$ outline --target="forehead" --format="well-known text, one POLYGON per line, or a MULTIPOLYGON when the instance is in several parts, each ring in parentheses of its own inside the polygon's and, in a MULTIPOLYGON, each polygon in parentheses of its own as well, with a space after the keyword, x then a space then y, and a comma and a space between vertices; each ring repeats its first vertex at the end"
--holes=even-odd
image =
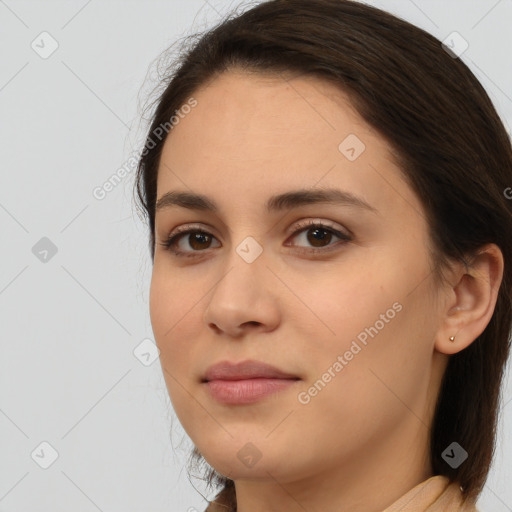
POLYGON ((375 204, 396 200, 397 188, 405 195, 412 193, 402 181, 388 145, 358 114, 350 103, 347 96, 334 85, 313 77, 267 76, 230 71, 221 75, 193 94, 197 104, 170 132, 164 144, 157 180, 157 198, 167 191, 174 189, 186 189, 216 197, 243 207, 248 201, 266 203, 269 196, 294 188, 339 187, 366 198, 375 204))
POLYGON ((197 146, 217 144, 219 149, 217 156, 225 152, 231 155, 238 153, 251 157, 264 157, 261 150, 279 147, 282 152, 295 150, 301 141, 325 142, 320 147, 331 147, 345 133, 356 129, 362 136, 371 130, 354 109, 345 93, 333 84, 311 76, 293 76, 260 75, 255 73, 225 72, 194 93, 198 105, 186 116, 186 121, 175 127, 168 138, 172 146, 171 136, 179 131, 182 137, 194 137, 197 146), (257 148, 258 144, 266 144, 255 154, 247 152, 257 148))

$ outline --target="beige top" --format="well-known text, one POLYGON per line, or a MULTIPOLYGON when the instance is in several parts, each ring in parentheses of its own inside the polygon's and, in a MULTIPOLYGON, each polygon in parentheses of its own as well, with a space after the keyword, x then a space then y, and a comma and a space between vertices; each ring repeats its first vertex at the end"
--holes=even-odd
MULTIPOLYGON (((480 512, 476 507, 474 503, 468 502, 462 505, 462 491, 457 483, 451 483, 447 477, 440 475, 436 475, 431 477, 412 488, 391 505, 386 508, 383 512, 480 512)), ((214 500, 208 507, 205 512, 231 512, 234 508, 226 504, 223 506, 219 503, 225 503, 221 496, 217 496, 218 500, 214 500)))
POLYGON ((386 512, 479 512, 474 503, 468 502, 462 505, 462 493, 458 484, 450 481, 447 477, 440 475, 435 475, 422 482, 414 487, 383 511, 386 512))

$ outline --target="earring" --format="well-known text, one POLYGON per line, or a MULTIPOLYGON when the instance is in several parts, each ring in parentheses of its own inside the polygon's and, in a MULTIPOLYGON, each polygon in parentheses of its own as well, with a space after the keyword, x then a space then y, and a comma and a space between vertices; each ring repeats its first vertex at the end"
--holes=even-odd
POLYGON ((450 336, 449 339, 451 342, 454 342, 455 338, 455 336, 450 336))

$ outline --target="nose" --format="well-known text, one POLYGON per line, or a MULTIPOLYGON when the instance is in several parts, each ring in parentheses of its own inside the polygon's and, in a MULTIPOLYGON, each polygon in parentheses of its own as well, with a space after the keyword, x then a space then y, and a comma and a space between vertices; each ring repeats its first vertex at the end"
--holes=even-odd
POLYGON ((243 336, 247 332, 268 332, 274 330, 279 323, 280 318, 279 309, 279 302, 276 290, 279 290, 278 281, 274 275, 267 267, 264 252, 254 261, 250 263, 243 260, 234 250, 222 274, 214 285, 213 290, 208 297, 203 317, 205 324, 217 334, 237 338, 243 336))

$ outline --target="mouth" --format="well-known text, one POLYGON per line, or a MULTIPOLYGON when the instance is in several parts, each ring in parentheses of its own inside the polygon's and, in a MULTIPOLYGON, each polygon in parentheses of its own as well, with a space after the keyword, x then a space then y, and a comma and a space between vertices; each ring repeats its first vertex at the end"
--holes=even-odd
POLYGON ((231 405, 240 405, 254 403, 286 389, 300 381, 299 377, 283 371, 273 366, 253 360, 239 363, 233 363, 226 361, 211 366, 206 372, 201 381, 208 390, 211 397, 221 403, 231 405))

